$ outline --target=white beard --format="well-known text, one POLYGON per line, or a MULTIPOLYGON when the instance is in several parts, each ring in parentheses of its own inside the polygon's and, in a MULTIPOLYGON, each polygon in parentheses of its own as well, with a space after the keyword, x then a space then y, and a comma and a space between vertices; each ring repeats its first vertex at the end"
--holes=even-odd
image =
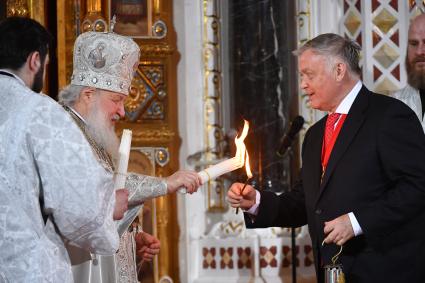
MULTIPOLYGON (((104 113, 100 109, 98 102, 96 101, 93 109, 88 115, 86 119, 87 125, 87 130, 89 134, 99 146, 103 147, 106 151, 112 158, 115 164, 118 156, 119 140, 116 135, 114 127, 104 113)), ((118 119, 120 117, 113 117, 118 119)))

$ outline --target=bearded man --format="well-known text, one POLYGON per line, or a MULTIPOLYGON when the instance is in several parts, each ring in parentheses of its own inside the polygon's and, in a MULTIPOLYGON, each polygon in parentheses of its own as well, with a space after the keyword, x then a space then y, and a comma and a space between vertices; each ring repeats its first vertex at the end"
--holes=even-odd
MULTIPOLYGON (((70 85, 60 92, 59 101, 69 113, 86 137, 98 159, 99 163, 105 168, 105 175, 113 176, 114 172, 114 162, 117 156, 119 142, 114 130, 115 123, 125 115, 124 101, 127 97, 134 70, 138 67, 139 55, 139 47, 132 39, 113 33, 106 33, 88 32, 80 35, 75 42, 74 51, 74 68, 70 85), (99 52, 102 45, 100 56, 93 56, 94 51, 99 52)), ((125 187, 129 190, 129 203, 137 205, 127 212, 124 218, 119 224, 118 230, 121 235, 119 251, 115 257, 101 257, 94 255, 89 258, 73 268, 75 282, 138 282, 136 269, 133 233, 126 231, 145 200, 175 192, 182 187, 186 188, 187 192, 191 193, 195 192, 202 182, 196 172, 188 171, 179 171, 164 179, 136 174, 128 174, 125 187)), ((144 245, 144 260, 149 260, 159 252, 159 241, 155 238, 146 233, 142 233, 139 239, 144 245)), ((70 249, 71 259, 76 258, 75 254, 70 249)), ((81 251, 76 255, 81 257, 81 251)))
POLYGON ((0 197, 0 282, 73 282, 70 259, 65 248, 66 243, 70 244, 97 254, 114 254, 118 248, 119 238, 113 218, 115 199, 112 177, 104 174, 104 169, 97 161, 89 144, 82 133, 62 107, 49 97, 39 93, 43 87, 43 79, 47 64, 51 36, 43 26, 32 19, 11 17, 0 22, 0 197))
POLYGON ((408 42, 406 60, 405 62, 408 80, 408 85, 402 89, 393 94, 394 97, 399 99, 406 103, 416 114, 421 122, 425 132, 425 117, 424 113, 425 109, 425 14, 421 14, 412 21, 408 33, 408 42))

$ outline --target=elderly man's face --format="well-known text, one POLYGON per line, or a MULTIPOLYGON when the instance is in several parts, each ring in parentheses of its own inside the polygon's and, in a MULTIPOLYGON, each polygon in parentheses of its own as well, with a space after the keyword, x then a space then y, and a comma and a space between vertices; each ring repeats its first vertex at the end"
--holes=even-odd
POLYGON ((336 82, 334 72, 329 65, 329 62, 326 57, 315 53, 311 50, 306 50, 299 56, 298 61, 299 71, 301 78, 301 87, 305 94, 308 95, 310 107, 324 111, 334 111, 338 105, 337 99, 338 95, 336 87, 336 82))
POLYGON ((98 110, 105 114, 107 120, 112 127, 119 119, 124 117, 125 113, 124 106, 124 102, 126 97, 125 95, 114 92, 99 89, 98 96, 97 107, 99 108, 98 110))
POLYGON ((413 21, 410 27, 408 35, 408 44, 406 62, 406 68, 407 70, 409 83, 414 87, 419 88, 425 88, 425 15, 421 15, 413 21))
POLYGON ((88 129, 95 141, 104 148, 115 159, 118 149, 119 142, 114 130, 116 121, 125 116, 124 107, 124 101, 126 97, 125 95, 109 91, 98 89, 94 99, 92 101, 89 106, 89 112, 86 118, 88 129))

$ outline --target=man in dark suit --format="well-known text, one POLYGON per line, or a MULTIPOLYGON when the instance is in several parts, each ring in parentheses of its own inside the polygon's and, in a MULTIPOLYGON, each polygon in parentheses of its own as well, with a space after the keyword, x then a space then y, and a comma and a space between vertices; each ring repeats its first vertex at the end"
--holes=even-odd
POLYGON ((425 255, 425 137, 419 121, 408 107, 395 99, 370 92, 360 81, 359 54, 360 49, 357 44, 335 34, 323 34, 311 40, 294 53, 297 55, 302 89, 308 97, 312 108, 328 112, 327 116, 316 123, 306 133, 302 149, 302 167, 300 181, 290 192, 279 195, 265 191, 259 192, 249 185, 241 192, 243 184, 234 183, 227 194, 231 207, 241 207, 245 212, 245 220, 247 228, 280 227, 296 227, 308 224, 315 258, 318 281, 324 282, 323 266, 329 264, 341 245, 344 249, 337 262, 342 263, 347 282, 425 282, 425 270, 423 266, 425 255))

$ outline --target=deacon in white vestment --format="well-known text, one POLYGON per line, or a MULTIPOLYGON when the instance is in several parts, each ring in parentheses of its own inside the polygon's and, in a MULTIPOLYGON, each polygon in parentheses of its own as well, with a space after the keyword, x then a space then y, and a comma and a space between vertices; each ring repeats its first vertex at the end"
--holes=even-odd
POLYGON ((406 86, 406 87, 392 94, 392 96, 402 101, 410 107, 416 114, 421 123, 425 133, 425 116, 423 112, 423 107, 424 109, 425 105, 423 105, 422 106, 420 90, 416 89, 409 85, 406 86))
POLYGON ((65 242, 97 254, 114 254, 118 247, 119 239, 113 216, 115 200, 111 176, 104 173, 104 168, 98 163, 88 142, 67 112, 57 103, 46 95, 39 94, 43 85, 43 75, 48 59, 49 34, 40 24, 33 20, 25 18, 8 18, 0 23, 0 197, 0 282, 73 282, 70 260, 65 247, 65 242))
POLYGON ((414 19, 409 27, 406 60, 405 62, 408 80, 408 85, 404 88, 394 93, 393 96, 407 104, 416 114, 421 122, 422 126, 425 132, 425 117, 424 113, 425 107, 425 14, 421 14, 414 19))
MULTIPOLYGON (((124 101, 128 94, 134 71, 138 67, 139 57, 139 47, 131 38, 112 33, 87 32, 80 35, 76 40, 74 48, 74 68, 70 85, 60 92, 59 101, 64 107, 87 138, 99 162, 105 169, 104 174, 111 178, 115 171, 114 164, 118 150, 118 140, 114 130, 115 122, 125 115, 124 106, 124 101)), ((188 171, 178 171, 166 179, 129 173, 125 186, 129 191, 129 204, 133 205, 117 226, 118 231, 121 236, 119 252, 114 256, 100 256, 94 253, 90 255, 71 246, 67 247, 74 265, 73 270, 75 281, 79 283, 93 282, 112 283, 132 283, 137 282, 136 257, 134 234, 127 230, 137 215, 144 200, 175 192, 181 187, 185 187, 189 193, 195 192, 202 182, 196 172, 188 171)), ((147 246, 147 253, 153 255, 160 251, 154 244, 147 246)))

